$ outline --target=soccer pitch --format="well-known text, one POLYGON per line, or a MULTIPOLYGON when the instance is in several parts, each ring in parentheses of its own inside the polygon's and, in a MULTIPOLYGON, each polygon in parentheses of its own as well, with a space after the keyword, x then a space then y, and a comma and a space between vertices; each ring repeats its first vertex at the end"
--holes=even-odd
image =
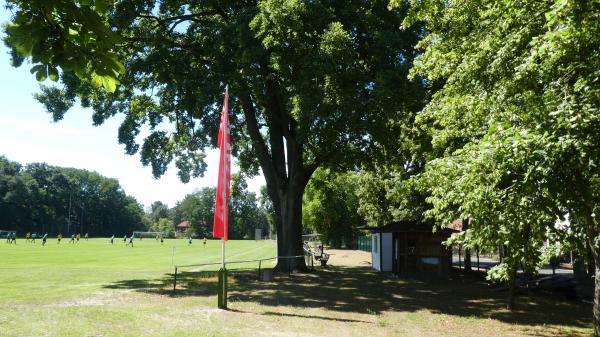
MULTIPOLYGON (((134 240, 134 247, 126 246, 122 239, 116 238, 112 246, 107 238, 86 240, 82 239, 76 244, 69 244, 66 238, 58 245, 56 239, 49 239, 44 247, 39 239, 33 245, 20 238, 15 246, 0 240, 0 336, 114 336, 134 336, 145 330, 143 321, 162 309, 166 309, 164 305, 146 306, 156 301, 156 295, 152 298, 123 285, 148 282, 167 277, 174 269, 173 265, 221 262, 221 241, 209 239, 205 247, 201 239, 193 241, 190 246, 185 239, 167 239, 162 245, 154 239, 134 240)), ((272 241, 239 241, 233 240, 226 243, 226 261, 245 260, 274 257, 277 245, 272 241)), ((257 268, 257 262, 230 266, 233 268, 257 268)), ((179 300, 174 311, 181 310, 192 300, 179 300)), ((219 266, 185 269, 185 271, 204 270, 216 270, 219 266)), ((213 295, 196 299, 202 301, 213 299, 213 295)), ((169 335, 169 331, 162 331, 156 335, 169 335)), ((266 266, 272 266, 275 261, 268 261, 266 266)))

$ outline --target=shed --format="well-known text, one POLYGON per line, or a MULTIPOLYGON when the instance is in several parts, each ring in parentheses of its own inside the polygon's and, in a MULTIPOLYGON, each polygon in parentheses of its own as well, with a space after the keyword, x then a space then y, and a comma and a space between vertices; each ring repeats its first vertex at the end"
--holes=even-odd
POLYGON ((431 224, 406 221, 397 221, 381 227, 369 227, 363 228, 372 231, 372 266, 375 270, 393 273, 400 276, 447 277, 452 267, 452 250, 441 243, 453 234, 460 231, 455 228, 449 228, 439 229, 433 234, 431 224))
POLYGON ((184 232, 191 227, 190 221, 184 221, 179 224, 175 226, 177 231, 180 232, 184 232))

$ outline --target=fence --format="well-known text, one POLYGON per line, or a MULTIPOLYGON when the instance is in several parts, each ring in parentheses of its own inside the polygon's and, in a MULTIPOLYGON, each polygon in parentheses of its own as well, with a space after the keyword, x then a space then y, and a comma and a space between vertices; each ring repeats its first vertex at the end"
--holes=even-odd
MULTIPOLYGON (((258 277, 260 280, 261 271, 264 267, 263 261, 282 260, 286 260, 304 258, 306 263, 307 267, 314 269, 314 260, 312 252, 305 252, 304 255, 291 256, 287 256, 273 257, 260 259, 250 260, 228 261, 225 262, 225 266, 246 263, 250 263, 257 262, 257 267, 258 277)), ((191 268, 196 267, 203 268, 213 266, 221 265, 220 261, 215 263, 198 264, 178 265, 175 266, 173 284, 173 292, 176 291, 178 271, 183 268, 191 268)), ((256 268, 238 268, 237 270, 251 270, 256 268)))
POLYGON ((370 235, 362 235, 357 238, 358 251, 359 250, 369 252, 371 252, 372 239, 370 235))

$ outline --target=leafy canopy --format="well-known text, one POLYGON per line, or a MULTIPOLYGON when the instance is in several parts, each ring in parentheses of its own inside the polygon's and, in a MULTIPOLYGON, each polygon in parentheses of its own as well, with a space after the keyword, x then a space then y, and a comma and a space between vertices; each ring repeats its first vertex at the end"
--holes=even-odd
POLYGON ((534 266, 539 260, 538 249, 545 240, 565 242, 567 237, 583 235, 596 243, 600 228, 596 220, 599 194, 599 154, 600 88, 598 80, 600 76, 600 4, 596 1, 574 1, 564 0, 549 2, 527 1, 411 1, 410 14, 404 22, 405 28, 416 22, 425 22, 426 33, 418 46, 424 52, 416 58, 411 74, 423 76, 430 85, 441 87, 417 118, 417 126, 430 134, 433 146, 426 172, 419 180, 431 195, 429 199, 434 208, 429 212, 443 225, 456 218, 472 218, 474 226, 459 239, 468 244, 494 247, 508 245, 508 255, 501 272, 492 275, 502 278, 513 272, 521 259, 534 266), (571 227, 555 226, 556 220, 569 213, 571 221, 571 227))
POLYGON ((72 73, 82 80, 88 80, 96 88, 103 88, 110 92, 115 92, 119 76, 124 73, 125 69, 116 52, 115 46, 123 41, 108 25, 110 0, 47 1, 43 0, 13 1, 7 0, 6 7, 15 13, 10 23, 4 27, 6 35, 4 43, 11 48, 12 62, 14 66, 19 66, 27 58, 31 60, 32 66, 31 71, 39 82, 48 78, 56 82, 59 78, 59 70, 72 73))
POLYGON ((120 112, 126 116, 119 130, 119 139, 129 155, 140 151, 143 165, 151 165, 154 176, 160 176, 174 159, 183 181, 203 173, 206 167, 201 149, 216 144, 219 108, 225 82, 231 86, 232 134, 233 152, 246 172, 257 173, 259 157, 264 172, 271 165, 275 166, 273 176, 282 179, 286 175, 282 139, 291 145, 299 144, 299 150, 309 172, 320 165, 355 165, 375 140, 389 140, 388 126, 421 107, 423 98, 422 81, 410 81, 406 78, 415 54, 413 47, 418 38, 420 27, 399 31, 406 10, 388 11, 386 1, 327 1, 267 0, 247 2, 230 1, 130 0, 111 2, 100 0, 68 0, 58 2, 9 0, 15 15, 7 28, 5 41, 19 61, 26 57, 57 74, 60 86, 44 87, 37 97, 58 121, 77 99, 86 107, 93 107, 95 125, 120 112))

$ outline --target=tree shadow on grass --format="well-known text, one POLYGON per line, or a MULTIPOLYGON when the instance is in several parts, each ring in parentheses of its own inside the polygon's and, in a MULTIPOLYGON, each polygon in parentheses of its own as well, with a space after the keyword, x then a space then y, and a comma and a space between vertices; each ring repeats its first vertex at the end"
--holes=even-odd
POLYGON ((140 279, 122 280, 103 286, 103 288, 110 289, 131 289, 140 292, 149 293, 174 297, 201 296, 216 296, 217 288, 217 272, 211 271, 204 271, 202 272, 185 272, 177 274, 177 283, 176 291, 173 290, 174 280, 174 274, 166 274, 162 277, 154 280, 140 279))
MULTIPOLYGON (((258 280, 256 272, 230 272, 228 300, 233 301, 258 303, 265 306, 297 306, 311 308, 322 308, 333 311, 372 314, 379 314, 386 311, 413 312, 424 310, 442 314, 476 318, 488 318, 514 324, 535 326, 540 325, 557 325, 578 328, 590 328, 592 312, 590 305, 550 297, 524 294, 518 295, 516 308, 511 311, 505 309, 506 293, 488 285, 482 276, 473 274, 453 273, 449 279, 425 281, 409 279, 396 279, 364 268, 348 267, 329 267, 312 273, 286 274, 278 272, 273 282, 262 282, 258 280)), ((177 274, 177 290, 173 293, 173 274, 168 274, 157 280, 128 280, 120 281, 104 286, 111 289, 129 289, 175 297, 186 296, 216 296, 217 281, 216 272, 186 272, 177 274)), ((532 329, 531 334, 541 333, 532 329)))

